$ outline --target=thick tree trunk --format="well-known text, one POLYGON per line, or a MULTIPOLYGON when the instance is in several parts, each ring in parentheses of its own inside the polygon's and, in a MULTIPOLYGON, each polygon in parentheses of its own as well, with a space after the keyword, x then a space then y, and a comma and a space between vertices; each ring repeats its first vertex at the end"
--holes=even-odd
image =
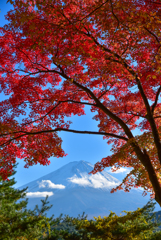
POLYGON ((143 151, 143 153, 140 148, 137 144, 138 143, 134 142, 130 145, 132 145, 138 158, 141 162, 145 168, 148 173, 150 182, 151 182, 153 189, 155 193, 155 199, 158 203, 160 206, 161 208, 161 186, 159 182, 159 180, 157 176, 154 168, 152 164, 149 156, 145 148, 143 151))
POLYGON ((144 165, 148 173, 150 181, 153 187, 155 194, 155 199, 158 203, 160 206, 161 208, 161 186, 158 180, 157 176, 155 172, 155 170, 150 160, 149 156, 146 151, 144 148, 144 150, 145 161, 144 165))

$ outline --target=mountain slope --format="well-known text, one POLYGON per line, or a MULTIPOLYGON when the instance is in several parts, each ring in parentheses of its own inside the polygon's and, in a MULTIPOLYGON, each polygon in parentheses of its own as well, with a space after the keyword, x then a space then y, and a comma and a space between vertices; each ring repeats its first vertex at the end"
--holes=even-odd
POLYGON ((92 218, 99 215, 104 216, 109 214, 110 210, 118 214, 123 210, 130 211, 134 210, 146 204, 150 196, 142 197, 142 190, 132 190, 128 193, 121 191, 111 194, 110 189, 118 185, 119 185, 120 181, 109 174, 105 171, 103 171, 94 175, 87 174, 93 169, 93 164, 83 161, 76 162, 76 161, 67 164, 59 169, 48 174, 19 188, 22 189, 28 186, 27 195, 29 199, 28 208, 33 209, 35 205, 41 203, 40 199, 41 199, 47 195, 49 195, 50 204, 53 204, 53 207, 49 210, 48 216, 55 215, 56 218, 60 213, 67 214, 71 216, 75 217, 84 212, 88 214, 88 218, 92 218))

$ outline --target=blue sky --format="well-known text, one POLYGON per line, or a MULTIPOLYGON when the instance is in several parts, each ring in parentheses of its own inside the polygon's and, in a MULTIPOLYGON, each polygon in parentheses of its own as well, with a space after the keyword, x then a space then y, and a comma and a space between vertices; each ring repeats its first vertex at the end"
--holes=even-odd
MULTIPOLYGON (((110 154, 110 147, 103 138, 102 136, 88 135, 61 132, 59 135, 63 140, 62 146, 64 150, 68 155, 63 158, 55 158, 53 157, 50 159, 51 163, 49 166, 42 166, 38 164, 34 166, 28 168, 24 168, 25 164, 23 160, 18 160, 19 164, 16 170, 15 179, 17 182, 15 187, 19 187, 23 185, 39 178, 57 169, 70 162, 82 160, 87 161, 94 164, 110 154)), ((76 116, 72 117, 73 124, 71 126, 72 129, 81 130, 90 130, 97 131, 97 126, 98 122, 92 120, 93 112, 92 114, 87 106, 86 108, 86 116, 82 116, 80 117, 76 116)), ((4 16, 12 7, 12 5, 8 3, 6 4, 7 0, 0 0, 0 7, 1 10, 0 15, 0 27, 7 23, 4 16)), ((121 169, 119 173, 110 173, 115 177, 121 180, 126 176, 126 169, 121 169)), ((0 95, 0 100, 4 100, 4 95, 0 95)), ((111 169, 107 168, 105 169, 108 171, 111 169)))

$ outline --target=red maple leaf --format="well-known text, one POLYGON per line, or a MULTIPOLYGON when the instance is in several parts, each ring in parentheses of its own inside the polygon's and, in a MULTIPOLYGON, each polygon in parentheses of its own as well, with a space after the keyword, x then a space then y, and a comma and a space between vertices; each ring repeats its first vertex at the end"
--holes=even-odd
POLYGON ((161 205, 160 167, 161 163, 161 144, 160 140, 161 132, 161 106, 159 99, 161 88, 161 5, 159 1, 135 0, 83 0, 72 1, 66 0, 61 1, 49 0, 9 0, 15 6, 13 11, 8 12, 7 17, 9 24, 0 29, 0 78, 1 92, 8 95, 8 99, 0 103, 0 123, 1 133, 0 137, 1 153, 1 175, 5 179, 12 170, 12 166, 16 161, 16 157, 24 159, 27 166, 39 163, 47 165, 51 156, 63 157, 65 154, 61 147, 61 140, 58 136, 57 131, 65 131, 86 134, 102 134, 108 143, 113 143, 113 155, 103 158, 101 162, 96 164, 92 174, 101 171, 106 167, 113 166, 115 170, 123 166, 133 168, 117 189, 123 189, 128 192, 131 187, 143 187, 145 191, 152 191, 157 201, 161 205), (91 111, 96 113, 94 119, 98 121, 99 132, 81 131, 70 128, 70 123, 65 120, 66 116, 85 114, 84 109, 86 105, 91 106, 91 111), (135 137, 131 131, 137 128, 142 131, 142 135, 135 137), (23 118, 21 123, 16 120, 19 115, 23 118))

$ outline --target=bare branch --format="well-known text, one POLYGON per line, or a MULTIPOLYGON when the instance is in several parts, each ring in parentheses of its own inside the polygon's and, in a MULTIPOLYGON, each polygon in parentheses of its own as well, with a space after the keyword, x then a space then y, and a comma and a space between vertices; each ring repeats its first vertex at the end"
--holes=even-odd
MULTIPOLYGON (((28 133, 32 135, 33 134, 38 134, 50 132, 64 131, 69 132, 75 133, 86 134, 100 135, 109 136, 120 139, 127 141, 128 141, 128 138, 121 136, 119 136, 115 134, 103 132, 89 131, 82 131, 70 129, 56 128, 57 129, 49 130, 41 131, 33 133, 34 132, 28 133)), ((23 132, 23 131, 21 132, 29 134, 27 133, 29 132, 23 132)))
POLYGON ((87 105, 98 107, 96 106, 98 105, 86 102, 82 102, 71 100, 66 100, 62 101, 59 101, 63 103, 65 102, 69 102, 78 104, 87 105))
POLYGON ((121 136, 119 136, 115 134, 103 132, 87 131, 82 131, 70 129, 58 128, 50 130, 45 130, 34 132, 28 132, 24 131, 14 132, 6 134, 2 134, 0 135, 1 137, 3 136, 7 136, 11 134, 15 134, 22 133, 22 135, 12 138, 4 143, 0 145, 1 146, 7 145, 8 144, 12 141, 16 140, 24 136, 31 135, 36 135, 46 133, 51 133, 60 131, 64 131, 73 133, 86 134, 99 135, 108 136, 124 140, 124 141, 128 141, 128 138, 121 136))

